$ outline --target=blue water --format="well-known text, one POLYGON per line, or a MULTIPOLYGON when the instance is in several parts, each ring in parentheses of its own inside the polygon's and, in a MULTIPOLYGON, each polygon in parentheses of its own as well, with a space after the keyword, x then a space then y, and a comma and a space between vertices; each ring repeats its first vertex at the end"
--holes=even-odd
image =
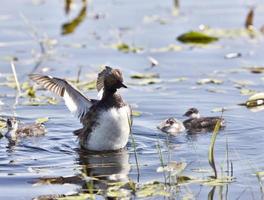
MULTIPOLYGON (((18 57, 16 64, 19 82, 28 81, 27 74, 34 72, 41 73, 42 68, 49 68, 48 74, 61 77, 76 77, 79 68, 82 67, 81 80, 94 78, 100 66, 106 64, 121 69, 130 88, 120 91, 127 102, 143 114, 134 118, 133 132, 136 140, 138 158, 140 166, 139 183, 151 181, 164 181, 163 174, 155 171, 161 164, 156 144, 160 144, 165 163, 169 161, 183 161, 189 163, 184 175, 207 177, 208 173, 204 174, 193 172, 194 169, 210 169, 207 159, 211 133, 191 135, 185 133, 169 137, 155 129, 160 121, 172 116, 184 121, 182 115, 189 107, 197 107, 203 115, 220 115, 220 113, 211 113, 212 108, 229 107, 234 108, 223 113, 228 126, 218 135, 215 150, 218 172, 221 172, 220 166, 225 164, 226 156, 226 139, 229 145, 229 158, 233 162, 235 182, 223 187, 216 187, 215 198, 220 196, 224 199, 236 199, 241 195, 240 199, 261 199, 260 185, 254 173, 264 170, 263 161, 263 112, 254 113, 244 108, 235 105, 244 101, 249 97, 241 95, 238 89, 234 87, 234 80, 250 80, 255 84, 247 87, 259 91, 263 90, 263 74, 252 74, 247 71, 241 71, 242 67, 263 66, 263 36, 252 39, 245 37, 225 38, 205 48, 183 45, 176 41, 176 37, 185 32, 195 29, 202 23, 214 28, 227 29, 236 29, 243 28, 246 15, 251 5, 255 6, 255 27, 259 29, 263 25, 264 7, 261 1, 248 2, 234 1, 181 1, 179 16, 172 16, 173 1, 98 1, 88 2, 86 19, 78 26, 72 34, 61 35, 61 26, 77 16, 82 6, 81 1, 77 1, 69 16, 64 13, 64 2, 39 0, 8 1, 3 0, 0 10, 0 80, 4 83, 6 75, 12 73, 9 62, 11 57, 18 57), (157 84, 142 86, 133 85, 129 76, 137 72, 142 73, 148 72, 159 73, 162 81, 157 84), (122 53, 110 47, 120 41, 143 48, 142 53, 122 53), (222 85, 196 85, 197 80, 208 77, 224 80, 222 85), (181 46, 182 50, 173 52, 154 52, 153 49, 164 47, 172 44, 181 46), (240 52, 242 57, 234 59, 225 59, 224 55, 231 52, 240 52), (150 69, 148 56, 152 56, 159 61, 159 66, 150 69), (146 16, 152 19, 155 15, 166 21, 165 25, 155 21, 146 22, 146 16), (45 47, 45 56, 41 52, 39 42, 43 39, 50 42, 45 47), (172 80, 181 77, 186 77, 187 81, 177 82, 172 80), (211 93, 207 89, 216 89, 224 93, 211 93), (239 69, 235 74, 230 71, 239 69), (39 60, 41 65, 36 67, 39 60), (99 19, 94 18, 99 14, 99 19)), ((1 85, 0 89, 1 95, 0 100, 5 104, 1 106, 1 114, 7 116, 16 116, 25 123, 34 122, 36 118, 45 117, 50 118, 46 125, 48 133, 42 137, 21 139, 16 145, 10 145, 4 137, 0 141, 0 199, 28 199, 42 195, 57 194, 67 194, 77 192, 82 186, 76 183, 64 184, 36 184, 36 180, 45 177, 72 177, 83 173, 83 166, 89 168, 87 176, 101 175, 103 177, 112 174, 123 174, 126 180, 129 178, 136 182, 138 177, 133 148, 130 140, 127 150, 117 154, 95 155, 86 155, 80 152, 77 140, 72 131, 81 127, 77 119, 70 115, 63 103, 36 107, 22 105, 25 100, 21 97, 14 109, 16 90, 1 85), (114 163, 114 167, 109 167, 109 162, 114 163), (98 166, 102 162, 107 166, 98 166)), ((206 199, 212 188, 195 184, 189 184, 188 189, 182 188, 178 198, 182 197, 187 193, 198 199, 206 199)), ((96 98, 96 91, 86 91, 87 96, 96 98)), ((106 185, 98 184, 98 188, 105 189, 106 185)), ((52 96, 50 92, 43 92, 47 95, 52 96)))

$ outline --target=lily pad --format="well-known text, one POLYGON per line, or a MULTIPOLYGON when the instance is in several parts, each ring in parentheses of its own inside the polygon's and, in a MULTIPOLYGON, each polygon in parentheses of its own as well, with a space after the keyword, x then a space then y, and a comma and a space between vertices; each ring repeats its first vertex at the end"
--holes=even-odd
POLYGON ((208 35, 204 33, 195 31, 189 31, 191 32, 186 32, 188 33, 183 34, 176 38, 181 42, 185 43, 202 44, 208 44, 213 42, 218 41, 218 38, 213 36, 208 35))

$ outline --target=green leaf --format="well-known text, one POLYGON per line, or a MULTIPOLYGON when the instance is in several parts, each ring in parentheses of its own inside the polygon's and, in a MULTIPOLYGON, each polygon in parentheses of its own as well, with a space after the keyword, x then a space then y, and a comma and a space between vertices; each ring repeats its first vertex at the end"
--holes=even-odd
POLYGON ((209 163, 212 168, 214 172, 214 177, 217 178, 217 170, 215 165, 214 154, 214 147, 217 135, 220 129, 221 124, 221 120, 218 120, 214 129, 213 134, 211 138, 211 141, 209 149, 208 159, 209 163))
POLYGON ((207 44, 217 41, 218 39, 219 38, 215 37, 202 33, 202 32, 201 32, 192 31, 188 32, 179 36, 177 39, 181 42, 186 43, 203 44, 207 44))

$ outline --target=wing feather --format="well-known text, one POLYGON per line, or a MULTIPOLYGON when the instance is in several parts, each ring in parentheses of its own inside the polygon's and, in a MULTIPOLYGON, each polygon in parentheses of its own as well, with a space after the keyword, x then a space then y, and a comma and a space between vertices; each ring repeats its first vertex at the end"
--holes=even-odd
POLYGON ((68 82, 66 80, 49 76, 45 76, 36 74, 32 74, 28 76, 38 84, 49 90, 53 92, 59 96, 63 97, 64 100, 66 105, 71 112, 76 116, 81 119, 89 110, 92 105, 92 104, 91 100, 85 97, 81 92, 68 82))

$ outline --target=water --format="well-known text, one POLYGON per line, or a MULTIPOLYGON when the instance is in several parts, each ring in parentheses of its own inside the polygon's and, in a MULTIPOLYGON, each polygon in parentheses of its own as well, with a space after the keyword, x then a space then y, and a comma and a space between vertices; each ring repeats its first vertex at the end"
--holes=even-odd
MULTIPOLYGON (((241 95, 238 89, 234 87, 234 80, 250 80, 255 84, 247 87, 261 92, 263 86, 262 75, 241 71, 230 74, 230 70, 263 65, 263 36, 256 39, 239 37, 231 39, 226 38, 205 48, 191 47, 178 43, 174 38, 183 33, 196 28, 202 23, 214 28, 242 28, 250 4, 256 6, 255 25, 258 28, 263 25, 264 9, 261 1, 248 2, 234 1, 189 1, 180 2, 180 16, 172 16, 172 1, 99 1, 88 3, 86 19, 80 24, 72 34, 61 35, 61 26, 78 15, 81 8, 81 1, 76 3, 69 16, 64 14, 64 1, 43 1, 39 0, 7 1, 3 0, 0 10, 0 60, 1 82, 3 82, 6 73, 11 73, 9 58, 14 56, 18 58, 16 65, 20 82, 27 81, 27 75, 33 71, 40 72, 45 66, 50 69, 49 74, 61 77, 76 77, 78 69, 82 67, 81 79, 85 79, 85 74, 96 74, 100 65, 118 66, 123 72, 130 89, 120 91, 126 100, 142 113, 142 116, 134 118, 133 131, 135 138, 140 169, 139 178, 136 166, 133 146, 130 140, 127 150, 121 152, 96 155, 87 154, 79 149, 78 143, 72 131, 81 127, 77 119, 71 116, 62 101, 57 105, 40 106, 36 107, 22 105, 23 99, 14 107, 16 91, 8 87, 0 86, 1 100, 4 104, 1 108, 1 114, 8 116, 15 115, 24 122, 33 122, 36 118, 47 117, 51 118, 46 125, 48 131, 47 136, 21 139, 16 145, 9 144, 5 138, 0 139, 0 199, 28 199, 42 195, 73 193, 85 188, 83 180, 77 177, 94 176, 106 181, 126 180, 130 179, 136 182, 138 178, 141 184, 151 181, 164 181, 163 174, 155 171, 161 164, 157 144, 160 144, 164 162, 173 161, 183 161, 189 164, 183 174, 206 178, 208 174, 194 173, 195 169, 210 169, 207 159, 211 133, 191 135, 184 133, 174 136, 167 136, 155 129, 160 121, 173 116, 183 121, 182 115, 189 107, 197 107, 203 115, 214 115, 209 111, 218 107, 235 107, 223 113, 228 126, 218 136, 215 149, 218 172, 222 171, 219 166, 225 166, 226 154, 226 142, 228 138, 229 156, 233 163, 235 182, 223 187, 216 187, 215 198, 219 195, 224 199, 235 199, 241 195, 240 199, 261 199, 260 185, 254 173, 264 170, 263 165, 263 112, 254 113, 242 107, 236 107, 236 104, 245 101, 247 97, 241 95), (152 72, 159 73, 162 83, 145 86, 132 85, 129 76, 136 72, 152 72), (109 47, 120 41, 143 48, 143 52, 138 54, 121 52, 109 47), (38 180, 44 177, 63 177, 64 184, 37 184, 38 180), (183 50, 174 52, 153 52, 152 49, 163 47, 171 44, 181 45, 183 50), (197 85, 196 80, 211 77, 225 81, 220 85, 197 85), (36 64, 41 56, 41 50, 38 40, 49 39, 52 44, 46 46, 46 55, 36 68, 36 64), (231 52, 241 52, 243 57, 225 60, 224 55, 231 52), (160 65, 152 69, 149 68, 148 56, 152 56, 159 61, 160 65), (155 21, 147 22, 146 17, 156 15, 165 20, 165 25, 155 21), (177 82, 171 80, 181 77, 187 77, 187 81, 177 82), (225 93, 211 93, 207 89, 218 89, 225 93), (112 174, 122 174, 122 176, 109 176, 112 174), (94 18, 99 14, 99 19, 94 18)), ((191 184, 181 189, 175 198, 181 199, 184 195, 192 194, 192 198, 206 199, 211 193, 213 187, 191 184)), ((94 187, 104 189, 108 186, 103 181, 97 182, 94 187)), ((96 91, 87 91, 87 96, 96 97, 96 91)), ((47 91, 46 95, 52 95, 47 91)))

